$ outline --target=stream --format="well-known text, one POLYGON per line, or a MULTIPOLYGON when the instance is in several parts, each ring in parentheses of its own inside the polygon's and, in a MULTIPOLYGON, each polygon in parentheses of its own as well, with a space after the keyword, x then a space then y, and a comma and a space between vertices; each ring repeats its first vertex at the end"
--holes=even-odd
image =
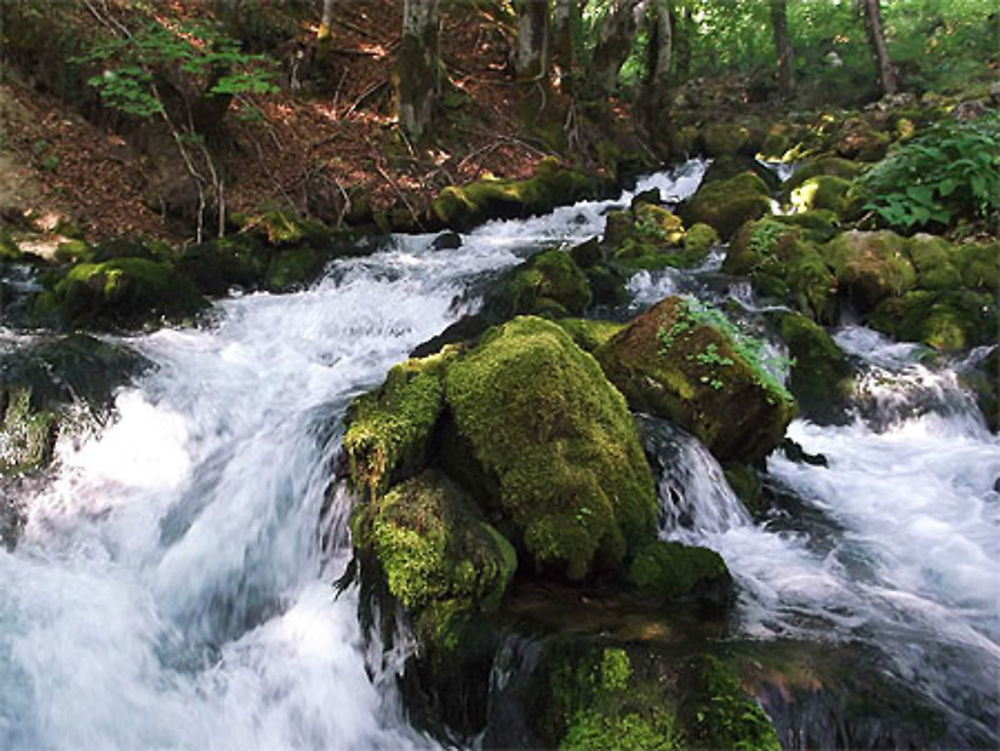
MULTIPOLYGON (((7 749, 390 749, 437 745, 407 724, 392 678, 406 651, 382 660, 378 643, 366 646, 357 619, 356 592, 335 596, 330 585, 350 558, 342 497, 327 509, 332 467, 340 439, 339 419, 352 398, 381 382, 391 365, 479 304, 477 289, 537 250, 601 234, 606 210, 631 199, 628 191, 619 200, 584 202, 538 218, 490 222, 466 235, 458 250, 432 250, 432 235, 394 236, 373 256, 336 261, 321 282, 300 293, 235 295, 217 303, 205 325, 120 339, 157 365, 117 395, 114 420, 88 437, 61 437, 50 476, 24 491, 28 519, 16 550, 0 554, 0 748, 7 749), (333 549, 320 543, 320 513, 333 528, 333 549)), ((859 326, 844 326, 835 337, 859 365, 857 413, 847 425, 825 428, 797 419, 789 433, 809 453, 826 456, 828 467, 796 463, 777 451, 768 461, 767 489, 788 502, 756 524, 729 489, 715 461, 696 441, 678 430, 668 443, 681 472, 660 479, 665 537, 712 547, 724 556, 738 584, 735 630, 742 637, 764 641, 785 638, 866 645, 878 656, 879 669, 916 692, 949 719, 947 736, 957 744, 997 746, 1000 678, 1000 447, 948 366, 922 366, 918 347, 890 342, 859 326)), ((746 286, 721 277, 718 254, 699 270, 638 275, 630 284, 634 312, 675 291, 737 301, 754 312, 746 286)), ((642 179, 634 192, 658 187, 665 202, 693 194, 707 165, 694 162, 642 179)), ((31 338, 0 328, 0 350, 14 351, 31 338)))

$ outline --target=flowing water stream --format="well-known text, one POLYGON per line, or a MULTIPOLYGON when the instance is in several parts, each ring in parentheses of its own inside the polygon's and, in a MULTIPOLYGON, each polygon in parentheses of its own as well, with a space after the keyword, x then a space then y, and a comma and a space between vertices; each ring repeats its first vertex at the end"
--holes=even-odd
MULTIPOLYGON (((433 741, 408 727, 392 689, 392 663, 366 654, 351 590, 337 600, 329 584, 347 565, 340 497, 328 512, 339 532, 333 552, 323 552, 318 530, 339 439, 338 421, 350 399, 380 382, 391 365, 478 304, 474 294, 486 279, 540 248, 601 233, 609 202, 585 202, 533 220, 491 222, 465 236, 460 249, 433 251, 430 236, 395 237, 373 256, 334 263, 325 279, 304 293, 236 296, 216 304, 211 322, 197 329, 163 330, 126 341, 158 366, 117 396, 115 419, 88 439, 60 441, 52 477, 23 499, 29 517, 16 551, 0 554, 0 749, 391 748, 433 746, 433 741)), ((865 358, 866 411, 846 427, 822 428, 796 421, 790 432, 809 452, 825 454, 828 468, 797 464, 777 453, 769 462, 770 481, 797 496, 822 523, 754 523, 732 495, 712 458, 692 439, 677 432, 669 450, 679 454, 687 473, 662 480, 664 535, 711 546, 722 553, 740 584, 739 629, 750 637, 864 641, 877 647, 890 669, 950 713, 959 738, 995 740, 1000 661, 997 572, 1000 568, 1000 443, 984 427, 948 369, 935 373, 916 364, 913 351, 877 339, 861 328, 840 331, 841 345, 865 358)), ((747 297, 746 290, 718 279, 716 259, 694 274, 643 275, 630 285, 638 307, 676 290, 747 297)), ((696 162, 643 180, 635 190, 658 188, 666 201, 693 193, 706 165, 696 162)), ((0 349, 23 347, 25 337, 0 330, 0 349)))

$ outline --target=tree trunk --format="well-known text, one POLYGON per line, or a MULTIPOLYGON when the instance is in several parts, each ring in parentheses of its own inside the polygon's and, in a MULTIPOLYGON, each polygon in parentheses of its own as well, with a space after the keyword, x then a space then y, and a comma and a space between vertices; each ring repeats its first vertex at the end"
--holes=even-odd
POLYGON ((880 91, 884 95, 894 94, 897 90, 897 84, 894 71, 889 56, 882 28, 879 0, 864 0, 863 4, 866 26, 877 72, 880 91))
POLYGON ((317 34, 317 39, 321 41, 326 40, 330 38, 336 0, 323 0, 322 14, 321 21, 317 34))
POLYGON ((514 0, 518 24, 518 33, 515 65, 518 79, 523 83, 540 82, 544 85, 549 71, 549 0, 514 0))
POLYGON ((778 74, 779 88, 783 96, 788 97, 794 92, 793 52, 788 30, 786 0, 770 0, 770 13, 775 46, 778 59, 778 74))
POLYGON ((571 83, 576 63, 574 51, 573 33, 580 12, 576 0, 555 0, 554 18, 552 35, 553 59, 558 64, 560 77, 560 89, 567 93, 572 87, 571 83))
POLYGON ((678 80, 686 80, 690 76, 692 52, 692 36, 694 32, 694 23, 690 7, 685 7, 679 21, 675 26, 675 47, 676 57, 675 72, 678 80))
POLYGON ((649 36, 648 59, 645 102, 647 122, 652 126, 656 124, 669 107, 670 95, 670 75, 673 53, 674 36, 673 29, 673 14, 670 0, 655 0, 647 15, 649 23, 649 36))
POLYGON ((601 94, 610 94, 616 89, 618 74, 630 51, 638 29, 636 14, 637 0, 614 0, 602 24, 592 62, 590 79, 601 94))
POLYGON ((406 131, 415 139, 421 139, 431 125, 434 104, 438 91, 438 0, 404 0, 403 11, 403 30, 394 78, 396 85, 399 119, 406 131))

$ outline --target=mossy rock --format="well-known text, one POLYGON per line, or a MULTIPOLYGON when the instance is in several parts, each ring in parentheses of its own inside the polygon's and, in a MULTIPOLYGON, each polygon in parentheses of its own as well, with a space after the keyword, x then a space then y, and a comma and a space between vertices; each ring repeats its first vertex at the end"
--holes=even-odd
POLYGON ((852 369, 847 357, 823 328, 804 316, 796 313, 789 313, 782 316, 780 324, 782 337, 793 360, 788 387, 797 400, 803 416, 820 424, 840 422, 853 390, 852 369))
POLYGON ((714 599, 725 599, 731 592, 732 580, 724 561, 717 553, 706 548, 683 545, 679 543, 658 540, 638 551, 630 564, 628 575, 630 583, 638 594, 645 598, 668 602, 697 591, 702 594, 710 591, 714 599))
POLYGON ((169 261, 172 255, 170 247, 163 243, 149 242, 135 238, 113 238, 99 243, 90 248, 88 253, 82 253, 79 257, 84 260, 100 263, 111 260, 131 258, 140 258, 153 261, 164 260, 169 261))
POLYGON ((326 259, 324 254, 307 245, 278 251, 271 261, 266 274, 266 285, 269 290, 277 292, 284 292, 302 288, 317 278, 324 267, 326 259))
POLYGON ((762 490, 761 480, 755 468, 746 464, 727 464, 723 469, 726 480, 732 490, 755 519, 761 518, 767 510, 767 506, 762 490))
POLYGON ((394 484, 421 471, 426 463, 431 435, 443 407, 444 384, 443 377, 445 364, 455 353, 447 346, 441 353, 422 359, 413 359, 392 368, 381 388, 361 396, 352 403, 345 417, 346 430, 342 443, 342 449, 347 458, 351 483, 355 491, 376 501, 394 484))
POLYGON ((745 172, 730 179, 708 183, 702 186, 690 201, 681 207, 681 215, 687 224, 704 223, 713 227, 724 240, 728 240, 743 223, 756 219, 770 213, 771 207, 768 189, 764 181, 752 172, 745 172))
POLYGON ((852 186, 851 182, 842 178, 831 175, 820 175, 807 179, 791 192, 790 201, 797 212, 804 212, 818 210, 830 211, 840 217, 848 208, 849 204, 848 192, 852 186))
POLYGON ((597 237, 593 237, 572 247, 569 252, 571 257, 578 267, 585 270, 594 267, 604 260, 604 252, 600 241, 597 237))
POLYGON ((905 239, 893 232, 886 230, 874 232, 852 230, 840 234, 823 248, 825 258, 835 271, 839 287, 858 307, 862 313, 868 312, 884 299, 902 295, 915 285, 917 274, 907 253, 905 239))
POLYGON ((501 512, 515 524, 533 563, 563 573, 573 581, 594 570, 621 568, 627 552, 653 537, 656 504, 651 475, 624 399, 605 379, 594 358, 579 349, 560 327, 537 318, 520 317, 487 333, 476 348, 449 365, 446 376, 446 399, 458 431, 484 470, 497 478, 501 512))
POLYGON ((753 158, 745 155, 738 155, 715 158, 705 172, 702 179, 701 186, 720 181, 728 180, 747 172, 753 173, 763 181, 769 193, 777 192, 782 185, 776 173, 753 158))
POLYGON ((944 238, 924 233, 920 233, 909 239, 906 248, 917 273, 916 286, 921 289, 932 290, 954 289, 962 286, 963 282, 961 272, 955 261, 957 253, 955 248, 944 238))
POLYGON ((994 346, 988 353, 971 368, 967 368, 960 373, 959 378, 961 384, 973 393, 989 429, 994 432, 1000 431, 1000 346, 994 346))
POLYGON ((22 257, 22 253, 8 232, 0 229, 0 262, 6 262, 19 261, 22 257))
POLYGON ((721 239, 715 229, 705 223, 697 223, 685 232, 683 242, 684 251, 689 257, 700 262, 705 259, 712 248, 721 244, 721 239))
POLYGON ((587 269, 586 274, 592 295, 594 304, 615 307, 627 304, 631 300, 626 285, 633 272, 628 268, 624 268, 618 263, 603 264, 587 269))
POLYGON ((241 233, 222 238, 214 239, 189 247, 182 252, 176 263, 177 271, 192 280, 203 294, 216 296, 225 295, 234 285, 251 291, 263 285, 267 273, 272 251, 264 246, 259 237, 251 233, 241 233))
POLYGON ((258 212, 250 214, 235 214, 230 217, 242 232, 255 235, 271 248, 281 248, 305 244, 309 244, 321 249, 334 238, 336 232, 317 220, 303 218, 292 212, 276 208, 266 208, 258 212))
POLYGON ((703 128, 703 137, 704 149, 706 156, 714 158, 735 155, 747 149, 750 144, 751 134, 748 128, 743 125, 734 123, 716 123, 703 128))
POLYGON ((672 421, 696 436, 722 461, 753 461, 761 458, 780 443, 787 425, 795 413, 794 399, 754 359, 745 345, 738 342, 716 322, 716 318, 693 310, 683 298, 671 296, 636 318, 623 330, 599 348, 596 354, 609 379, 625 396, 632 407, 672 421))
POLYGON ((863 165, 856 162, 838 157, 828 156, 806 161, 798 167, 792 175, 783 185, 783 200, 788 201, 793 191, 809 180, 818 176, 833 176, 848 181, 854 180, 861 172, 863 165))
POLYGON ((996 299, 993 295, 969 290, 950 290, 942 291, 914 290, 901 296, 887 299, 878 305, 870 316, 869 325, 900 340, 922 342, 938 350, 955 351, 996 342, 998 315, 996 299))
POLYGON ((958 246, 955 252, 955 262, 960 270, 962 281, 965 286, 972 288, 981 288, 1000 294, 1000 241, 992 243, 969 243, 958 246))
POLYGON ((513 547, 497 530, 486 522, 476 504, 459 488, 440 472, 429 470, 394 486, 389 492, 360 507, 352 523, 353 544, 361 551, 372 551, 385 573, 389 591, 409 612, 418 612, 436 603, 449 602, 463 610, 496 610, 516 568, 516 555, 513 547))
POLYGON ((866 162, 876 162, 884 158, 892 139, 888 134, 878 131, 865 121, 858 119, 854 119, 846 122, 836 139, 834 147, 837 154, 842 157, 849 159, 855 159, 866 162))
POLYGON ((432 202, 432 215, 443 225, 459 231, 467 230, 490 218, 518 218, 544 213, 559 205, 567 204, 596 195, 600 190, 599 182, 577 170, 558 167, 558 162, 542 159, 533 177, 523 180, 485 179, 462 186, 451 186, 442 190, 432 202))
POLYGON ((680 218, 665 208, 648 203, 640 202, 633 209, 634 223, 632 235, 641 241, 647 241, 673 245, 679 243, 684 235, 683 223, 680 218))
POLYGON ((831 231, 839 222, 839 218, 836 212, 824 209, 817 209, 808 211, 774 217, 775 221, 791 226, 795 226, 810 230, 822 232, 831 231))
POLYGON ((545 314, 557 317, 568 315, 580 315, 591 304, 592 296, 586 275, 578 267, 569 253, 556 249, 540 252, 510 272, 500 284, 499 289, 490 295, 485 306, 486 312, 496 320, 504 320, 513 316, 525 314, 545 314))
POLYGON ((605 228, 603 238, 604 246, 612 248, 618 247, 631 236, 634 216, 631 210, 618 210, 608 212, 605 217, 605 228))
POLYGON ((100 263, 86 263, 74 265, 54 287, 54 298, 64 320, 72 327, 135 327, 164 318, 174 321, 190 319, 207 305, 207 301, 190 280, 179 274, 168 263, 139 258, 120 258, 100 263))
POLYGON ((577 318, 564 318, 555 322, 566 332, 580 348, 588 352, 592 353, 614 335, 623 329, 625 324, 617 322, 577 318))
POLYGON ((834 316, 832 300, 837 288, 836 278, 824 259, 821 249, 811 237, 812 232, 781 221, 782 217, 770 217, 743 225, 731 240, 722 269, 731 274, 747 275, 759 294, 787 302, 816 320, 832 320, 834 316))

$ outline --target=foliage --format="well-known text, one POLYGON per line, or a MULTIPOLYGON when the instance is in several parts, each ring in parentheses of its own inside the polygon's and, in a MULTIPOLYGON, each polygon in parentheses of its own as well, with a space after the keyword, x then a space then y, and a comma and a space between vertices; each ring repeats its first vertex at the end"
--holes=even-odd
POLYGON ((151 21, 129 36, 99 40, 76 62, 96 62, 108 67, 101 73, 88 80, 109 106, 126 114, 142 118, 149 118, 163 111, 163 103, 156 89, 155 76, 158 70, 175 68, 203 83, 207 94, 217 96, 250 93, 273 93, 277 90, 264 66, 265 56, 242 53, 238 41, 222 33, 211 24, 199 21, 182 23, 171 27, 151 21))
POLYGON ((994 117, 968 123, 942 123, 930 129, 922 136, 902 145, 861 178, 860 182, 869 199, 865 207, 874 211, 890 227, 909 229, 930 224, 949 225, 960 218, 996 221, 1000 212, 1000 118, 994 117))

